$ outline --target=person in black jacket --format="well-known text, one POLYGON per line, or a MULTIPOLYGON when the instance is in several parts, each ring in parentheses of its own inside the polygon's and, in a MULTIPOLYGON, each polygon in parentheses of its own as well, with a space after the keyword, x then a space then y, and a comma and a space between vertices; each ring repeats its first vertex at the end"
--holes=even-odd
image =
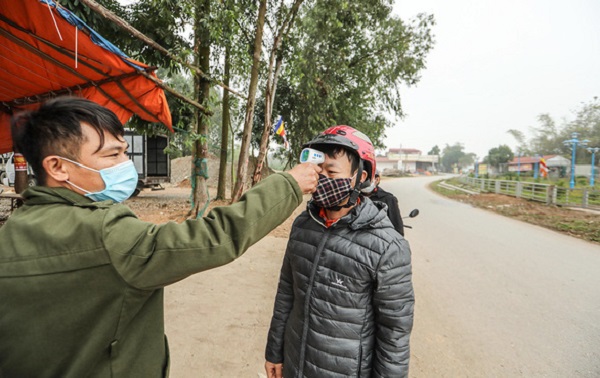
POLYGON ((365 135, 348 126, 335 126, 325 131, 306 145, 323 153, 325 160, 320 166, 323 170, 317 188, 305 211, 294 222, 283 261, 265 353, 267 378, 408 377, 409 351, 409 340, 413 322, 414 295, 412 286, 411 255, 408 243, 395 229, 388 217, 385 205, 361 195, 361 190, 372 182, 376 168, 373 146, 365 135))
POLYGON ((385 203, 387 206, 387 213, 395 229, 404 237, 404 227, 403 222, 400 211, 397 198, 392 194, 384 190, 379 186, 380 182, 380 173, 376 171, 374 183, 374 187, 373 191, 369 194, 369 198, 373 201, 377 201, 385 203))

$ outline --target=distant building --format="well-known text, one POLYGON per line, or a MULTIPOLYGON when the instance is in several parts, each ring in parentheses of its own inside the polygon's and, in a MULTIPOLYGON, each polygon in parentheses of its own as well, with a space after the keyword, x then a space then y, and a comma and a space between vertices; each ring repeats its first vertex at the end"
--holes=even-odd
MULTIPOLYGON (((527 156, 520 157, 516 157, 512 160, 508 162, 508 172, 530 172, 534 170, 536 164, 539 163, 540 157, 538 156, 533 157, 527 156)), ((559 155, 544 155, 543 157, 549 170, 556 169, 560 169, 560 167, 570 167, 570 160, 559 155)))
MULTIPOLYGON (((516 157, 506 164, 508 172, 515 172, 526 173, 530 172, 535 175, 534 170, 539 170, 539 166, 540 156, 523 156, 519 157, 516 157)), ((560 155, 544 155, 543 158, 545 159, 548 170, 549 177, 564 177, 567 172, 570 171, 570 160, 560 155)))
POLYGON ((439 162, 439 156, 435 155, 423 155, 420 150, 408 148, 390 148, 387 152, 385 156, 376 156, 377 168, 381 171, 388 169, 398 170, 409 173, 418 173, 433 172, 437 171, 437 165, 439 162))

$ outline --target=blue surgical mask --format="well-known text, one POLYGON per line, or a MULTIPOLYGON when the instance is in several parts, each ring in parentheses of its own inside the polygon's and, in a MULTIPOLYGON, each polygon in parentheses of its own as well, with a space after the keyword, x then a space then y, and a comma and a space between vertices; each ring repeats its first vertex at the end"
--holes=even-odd
POLYGON ((100 202, 98 201, 112 200, 116 202, 122 202, 131 196, 137 187, 138 178, 138 174, 132 160, 128 160, 115 166, 99 170, 95 170, 75 161, 61 157, 61 159, 68 161, 80 167, 99 173, 105 185, 104 190, 97 192, 91 192, 84 189, 67 180, 70 185, 86 193, 85 196, 90 198, 95 201, 100 202))

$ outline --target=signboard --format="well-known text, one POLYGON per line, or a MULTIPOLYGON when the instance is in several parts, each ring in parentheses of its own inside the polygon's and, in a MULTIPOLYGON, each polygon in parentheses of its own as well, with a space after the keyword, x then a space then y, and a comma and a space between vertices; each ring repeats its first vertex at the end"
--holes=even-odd
MULTIPOLYGON (((521 172, 525 172, 532 171, 533 169, 533 164, 529 163, 525 163, 527 164, 521 164, 520 166, 520 170, 521 172)), ((519 166, 517 165, 510 165, 508 168, 509 172, 518 172, 519 170, 519 166)))
POLYGON ((487 164, 478 164, 478 174, 480 175, 484 175, 488 173, 488 168, 487 164))

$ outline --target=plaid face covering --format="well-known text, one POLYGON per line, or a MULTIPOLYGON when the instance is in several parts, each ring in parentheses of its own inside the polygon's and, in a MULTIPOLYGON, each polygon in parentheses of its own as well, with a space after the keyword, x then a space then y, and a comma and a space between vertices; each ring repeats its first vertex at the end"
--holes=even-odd
POLYGON ((351 194, 353 189, 352 185, 352 181, 356 175, 350 178, 343 178, 335 179, 329 178, 323 175, 319 175, 319 179, 316 191, 313 195, 312 198, 315 204, 320 207, 328 209, 328 208, 332 208, 338 205, 351 194))

